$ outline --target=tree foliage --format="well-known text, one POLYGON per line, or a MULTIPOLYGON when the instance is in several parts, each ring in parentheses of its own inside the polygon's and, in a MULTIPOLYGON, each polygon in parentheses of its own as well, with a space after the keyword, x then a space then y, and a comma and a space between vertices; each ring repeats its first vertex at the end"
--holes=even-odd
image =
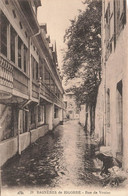
POLYGON ((66 76, 66 80, 71 82, 76 78, 81 78, 82 82, 80 86, 78 87, 74 84, 71 88, 67 89, 70 91, 72 90, 76 96, 76 100, 79 104, 86 103, 95 103, 96 101, 97 93, 101 78, 100 76, 101 68, 101 20, 102 4, 101 0, 86 0, 84 3, 86 7, 85 11, 80 11, 78 17, 77 17, 73 20, 71 20, 71 24, 70 26, 66 31, 64 38, 64 40, 67 45, 67 49, 65 53, 63 61, 63 65, 64 75, 66 76))

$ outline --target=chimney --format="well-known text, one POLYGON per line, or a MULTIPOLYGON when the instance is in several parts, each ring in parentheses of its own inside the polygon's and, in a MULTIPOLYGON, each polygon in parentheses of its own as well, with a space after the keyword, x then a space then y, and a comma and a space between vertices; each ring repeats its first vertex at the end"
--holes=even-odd
POLYGON ((45 33, 46 35, 47 33, 47 24, 45 23, 41 23, 40 25, 41 31, 42 29, 45 33))

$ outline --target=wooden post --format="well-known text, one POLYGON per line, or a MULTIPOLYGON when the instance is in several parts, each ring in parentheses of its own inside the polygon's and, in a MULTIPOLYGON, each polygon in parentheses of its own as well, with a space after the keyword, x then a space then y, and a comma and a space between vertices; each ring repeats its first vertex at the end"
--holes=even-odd
POLYGON ((38 105, 36 105, 35 108, 35 128, 39 127, 38 126, 38 105))
POLYGON ((20 137, 20 109, 18 112, 18 154, 21 155, 21 150, 20 137))

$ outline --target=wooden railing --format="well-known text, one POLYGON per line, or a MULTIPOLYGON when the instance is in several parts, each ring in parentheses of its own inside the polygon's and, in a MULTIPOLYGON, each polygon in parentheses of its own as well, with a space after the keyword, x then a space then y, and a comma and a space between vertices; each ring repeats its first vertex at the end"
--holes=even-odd
POLYGON ((39 89, 40 91, 39 87, 40 88, 39 84, 33 81, 32 84, 32 97, 37 98, 35 99, 39 99, 39 89))
MULTIPOLYGON (((23 94, 29 95, 29 77, 24 73, 17 67, 10 63, 7 59, 2 56, 0 56, 0 85, 2 85, 7 87, 10 89, 15 89, 20 92, 25 93, 23 94)), ((60 106, 61 107, 63 107, 63 102, 57 97, 53 91, 51 91, 49 87, 43 82, 39 83, 40 82, 32 82, 32 97, 39 99, 39 94, 43 95, 45 97, 52 102, 53 102, 60 106)))
POLYGON ((40 90, 41 95, 45 96, 46 98, 55 103, 61 107, 64 107, 64 105, 62 101, 50 90, 44 82, 42 82, 41 85, 41 92, 40 90))
POLYGON ((0 85, 2 85, 8 87, 12 89, 13 87, 13 67, 10 62, 7 61, 4 57, 0 55, 0 85))
POLYGON ((16 67, 12 68, 14 69, 13 72, 13 82, 14 80, 13 84, 14 88, 19 91, 27 95, 29 94, 28 90, 29 86, 28 87, 29 83, 29 79, 28 76, 19 69, 16 67))
POLYGON ((29 77, 21 70, 17 67, 13 65, 13 64, 0 54, 0 85, 7 87, 10 89, 16 89, 16 90, 25 94, 28 95, 28 93, 29 77))

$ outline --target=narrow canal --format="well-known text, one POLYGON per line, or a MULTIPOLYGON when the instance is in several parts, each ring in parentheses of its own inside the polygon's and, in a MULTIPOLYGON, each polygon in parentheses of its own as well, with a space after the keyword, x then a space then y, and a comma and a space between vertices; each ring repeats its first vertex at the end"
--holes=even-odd
POLYGON ((24 151, 20 157, 17 156, 10 161, 2 168, 2 186, 5 187, 24 187, 22 186, 29 187, 42 187, 47 188, 51 187, 56 187, 60 188, 65 187, 76 187, 97 186, 101 187, 102 185, 98 177, 94 176, 92 170, 93 166, 93 157, 95 146, 91 144, 89 139, 86 138, 83 128, 79 125, 77 121, 72 120, 66 122, 62 125, 58 126, 54 131, 50 132, 46 135, 38 140, 36 143, 32 144, 29 148, 24 151))

